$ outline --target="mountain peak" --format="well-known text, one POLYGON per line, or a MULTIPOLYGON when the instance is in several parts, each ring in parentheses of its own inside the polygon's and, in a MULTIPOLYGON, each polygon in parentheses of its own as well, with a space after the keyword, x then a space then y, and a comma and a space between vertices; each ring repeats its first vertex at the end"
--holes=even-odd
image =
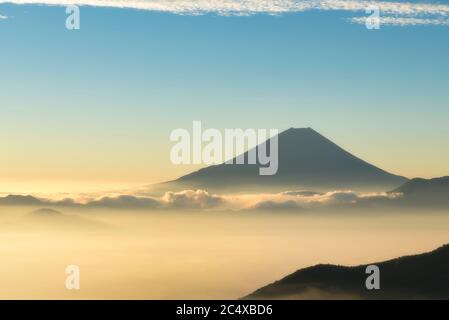
POLYGON ((319 133, 312 128, 310 127, 298 128, 292 127, 280 133, 282 134, 303 133, 308 133, 306 132, 313 133, 319 133))
MULTIPOLYGON (((221 164, 208 167, 179 178, 176 182, 181 183, 186 187, 210 189, 224 188, 235 189, 237 185, 241 191, 252 191, 248 187, 273 191, 284 190, 293 188, 320 191, 343 189, 383 191, 398 187, 408 179, 394 175, 364 161, 346 151, 310 127, 304 128, 292 128, 282 131, 278 136, 278 170, 276 174, 271 176, 259 176, 259 165, 244 164, 236 165, 221 164)), ((248 160, 248 151, 243 156, 248 160)))

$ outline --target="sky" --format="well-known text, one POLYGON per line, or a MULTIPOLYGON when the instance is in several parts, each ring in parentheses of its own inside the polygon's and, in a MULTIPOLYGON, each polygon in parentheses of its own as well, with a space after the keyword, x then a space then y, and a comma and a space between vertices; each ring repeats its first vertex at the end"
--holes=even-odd
POLYGON ((437 1, 379 2, 381 21, 380 30, 368 30, 365 25, 367 3, 362 1, 235 1, 115 1, 86 0, 82 1, 43 1, 0 1, 0 189, 5 192, 28 189, 81 190, 146 184, 173 179, 197 167, 177 166, 170 162, 170 132, 177 128, 191 129, 193 120, 201 120, 205 128, 270 128, 311 127, 355 155, 388 171, 409 177, 432 177, 449 175, 449 24, 449 5, 437 1), (66 30, 65 4, 69 2, 90 5, 81 7, 81 30, 66 30))

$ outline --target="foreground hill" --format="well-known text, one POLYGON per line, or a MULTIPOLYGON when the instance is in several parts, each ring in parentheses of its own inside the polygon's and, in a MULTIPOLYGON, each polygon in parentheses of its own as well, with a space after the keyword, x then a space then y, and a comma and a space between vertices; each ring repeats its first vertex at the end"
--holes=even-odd
POLYGON ((319 265, 299 270, 292 274, 282 279, 264 287, 243 298, 246 299, 366 299, 449 299, 449 245, 445 245, 431 252, 417 255, 403 257, 379 263, 373 263, 380 268, 380 290, 366 290, 365 281, 368 275, 365 274, 366 265, 350 267, 331 265, 319 265))
MULTIPOLYGON (((310 128, 303 128, 299 129, 291 128, 278 135, 278 153, 279 162, 277 174, 270 176, 259 176, 259 164, 248 164, 234 165, 222 164, 207 167, 187 175, 183 176, 176 180, 158 186, 166 189, 201 188, 199 189, 218 190, 227 189, 231 191, 256 191, 260 190, 269 191, 275 191, 296 188, 318 190, 343 189, 366 190, 387 190, 395 188, 406 182, 406 178, 392 174, 362 160, 351 154, 310 128)), ((248 151, 243 155, 248 158, 248 151)))

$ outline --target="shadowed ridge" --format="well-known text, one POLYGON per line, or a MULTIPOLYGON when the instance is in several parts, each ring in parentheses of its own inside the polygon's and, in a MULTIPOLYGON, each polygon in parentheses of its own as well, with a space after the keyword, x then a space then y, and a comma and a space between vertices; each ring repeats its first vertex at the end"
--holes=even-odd
POLYGON ((449 197, 449 175, 444 177, 435 178, 431 179, 415 178, 408 181, 401 186, 393 190, 392 192, 401 193, 408 195, 416 194, 431 193, 442 193, 440 192, 446 193, 449 197))
POLYGON ((49 216, 58 216, 63 215, 63 213, 59 211, 49 208, 40 208, 42 209, 38 209, 31 212, 30 214, 40 216, 46 217, 49 216))
POLYGON ((437 178, 429 179, 415 178, 405 183, 401 186, 391 191, 390 193, 400 193, 403 195, 404 203, 414 208, 428 207, 429 208, 441 208, 446 209, 449 204, 449 176, 437 178))
POLYGON ((298 270, 280 280, 259 289, 242 299, 294 299, 325 298, 336 299, 340 298, 375 299, 449 299, 449 275, 447 271, 449 267, 449 245, 445 245, 433 251, 421 254, 406 256, 382 262, 372 263, 380 268, 380 290, 367 290, 365 284, 367 276, 365 272, 368 265, 363 265, 352 267, 329 265, 318 265, 298 270))
POLYGON ((41 205, 45 202, 33 196, 29 195, 17 195, 11 194, 0 198, 0 205, 11 205, 9 206, 18 205, 41 205))

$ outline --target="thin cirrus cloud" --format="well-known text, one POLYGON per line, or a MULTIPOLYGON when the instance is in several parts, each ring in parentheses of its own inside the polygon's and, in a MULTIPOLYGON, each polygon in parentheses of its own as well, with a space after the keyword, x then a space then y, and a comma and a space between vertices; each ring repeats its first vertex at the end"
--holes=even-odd
MULTIPOLYGON (((381 23, 396 26, 421 25, 434 25, 443 26, 448 25, 449 5, 440 3, 426 1, 421 3, 417 2, 389 1, 343 0, 226 0, 139 0, 128 1, 122 0, 9 0, 5 1, 0 0, 0 3, 27 4, 62 5, 62 6, 71 5, 138 9, 142 10, 166 12, 177 14, 187 14, 196 15, 208 13, 214 13, 222 15, 251 15, 260 13, 271 14, 278 14, 300 12, 310 10, 361 12, 365 15, 367 9, 374 7, 379 9, 381 16, 381 23)), ((354 23, 365 23, 366 16, 349 19, 354 23)))
MULTIPOLYGON (((424 25, 432 26, 430 25, 437 26, 449 26, 449 19, 428 19, 424 18, 402 17, 380 17, 379 20, 380 25, 403 26, 426 26, 424 25)), ((366 18, 360 17, 349 18, 350 22, 357 24, 366 24, 366 18)))

